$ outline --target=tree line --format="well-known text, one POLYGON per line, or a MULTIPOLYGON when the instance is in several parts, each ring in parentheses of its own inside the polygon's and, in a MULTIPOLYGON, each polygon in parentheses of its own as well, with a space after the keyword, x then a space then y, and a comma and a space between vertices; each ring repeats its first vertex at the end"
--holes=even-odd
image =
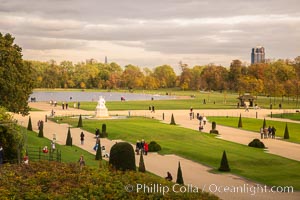
POLYGON ((204 66, 199 66, 189 67, 187 64, 179 63, 181 70, 180 74, 176 75, 173 67, 169 65, 163 65, 155 67, 154 69, 144 68, 132 65, 127 65, 123 68, 118 64, 114 62, 110 63, 100 63, 92 59, 75 64, 70 61, 64 61, 58 64, 53 60, 48 62, 32 61, 27 61, 33 68, 31 75, 35 81, 35 88, 77 88, 86 89, 90 88, 103 89, 150 89, 171 88, 178 87, 183 90, 192 90, 219 91, 228 90, 241 93, 250 93, 254 95, 262 94, 272 96, 298 96, 300 83, 300 56, 292 60, 279 60, 267 63, 261 63, 248 66, 244 65, 240 60, 233 60, 229 67, 211 64, 204 66))
POLYGON ((85 62, 81 62, 74 64, 70 61, 63 61, 58 63, 53 60, 47 62, 35 61, 27 61, 22 59, 22 48, 14 43, 14 38, 9 34, 2 35, 0 32, 0 105, 13 112, 19 112, 26 115, 29 110, 27 103, 29 96, 34 88, 73 88, 88 89, 92 88, 99 89, 124 89, 133 90, 137 89, 152 90, 164 88, 179 88, 183 90, 222 91, 226 90, 241 93, 251 93, 252 95, 281 96, 292 97, 298 100, 300 83, 300 55, 293 60, 277 60, 272 62, 256 64, 247 66, 239 60, 233 60, 229 67, 211 64, 203 66, 198 65, 191 67, 181 62, 179 64, 181 70, 178 76, 171 65, 164 65, 158 66, 152 69, 148 68, 144 68, 130 64, 123 67, 114 62, 110 63, 103 63, 90 59, 85 62))

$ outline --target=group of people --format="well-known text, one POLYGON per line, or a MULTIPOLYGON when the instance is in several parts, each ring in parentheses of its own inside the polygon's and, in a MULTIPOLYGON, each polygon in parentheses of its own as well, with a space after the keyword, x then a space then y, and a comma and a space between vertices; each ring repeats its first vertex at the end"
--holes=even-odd
POLYGON ((152 105, 150 105, 149 108, 149 110, 151 113, 155 113, 155 107, 152 105))
MULTIPOLYGON (((68 102, 64 103, 66 102, 62 102, 62 107, 63 111, 65 108, 67 110, 69 106, 68 102)), ((52 106, 56 107, 57 105, 57 101, 50 100, 50 102, 49 102, 51 106, 52 106)), ((76 103, 75 101, 73 105, 75 110, 75 108, 81 109, 80 108, 80 102, 76 103)), ((72 97, 70 97, 70 100, 72 100, 72 97)))
POLYGON ((136 143, 136 150, 135 150, 137 155, 141 154, 140 153, 144 155, 147 155, 149 150, 149 148, 148 143, 143 140, 139 141, 139 139, 136 143))
POLYGON ((56 107, 57 106, 57 102, 52 100, 50 100, 50 105, 56 107))
POLYGON ((44 124, 43 120, 39 120, 37 123, 38 129, 39 131, 42 127, 43 129, 44 124))
POLYGON ((262 126, 260 129, 261 139, 263 139, 270 138, 275 139, 276 129, 273 125, 272 128, 270 125, 267 129, 267 127, 263 128, 262 126))

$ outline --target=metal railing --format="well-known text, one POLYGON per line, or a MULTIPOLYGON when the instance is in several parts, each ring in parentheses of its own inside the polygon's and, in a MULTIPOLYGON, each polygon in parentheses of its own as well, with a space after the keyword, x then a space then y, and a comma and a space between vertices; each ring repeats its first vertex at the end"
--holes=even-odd
POLYGON ((27 147, 27 149, 26 149, 29 160, 30 161, 39 161, 43 160, 54 161, 61 162, 61 151, 57 149, 53 150, 50 150, 46 153, 43 152, 43 148, 39 147, 27 147))

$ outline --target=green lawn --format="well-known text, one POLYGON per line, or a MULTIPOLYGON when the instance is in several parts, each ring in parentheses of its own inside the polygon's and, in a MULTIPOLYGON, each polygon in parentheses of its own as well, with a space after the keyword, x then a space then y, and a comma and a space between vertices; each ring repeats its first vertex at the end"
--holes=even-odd
MULTIPOLYGON (((88 131, 94 132, 95 128, 100 128, 104 122, 107 126, 107 130, 109 139, 120 139, 134 143, 138 140, 144 139, 149 142, 154 141, 158 142, 162 147, 161 154, 175 154, 200 163, 210 166, 215 170, 219 167, 222 154, 225 149, 232 173, 245 177, 249 179, 270 185, 291 185, 296 189, 300 190, 300 173, 300 163, 295 161, 274 155, 265 153, 262 149, 257 149, 234 143, 218 139, 212 135, 180 127, 162 123, 156 120, 145 118, 130 118, 126 120, 105 120, 101 121, 95 120, 83 120, 83 128, 88 131)), ((78 119, 63 118, 60 123, 68 123, 77 127, 78 119)))
MULTIPOLYGON (((216 102, 216 104, 211 103, 203 104, 201 100, 197 99, 180 99, 174 100, 176 99, 172 100, 158 100, 150 101, 152 100, 146 101, 124 101, 126 102, 114 101, 106 102, 106 106, 110 111, 121 110, 148 110, 149 106, 154 106, 156 110, 167 110, 190 109, 191 106, 195 109, 231 109, 236 108, 234 104, 224 104, 221 102, 216 102)), ((86 110, 95 110, 96 106, 97 106, 97 102, 82 102, 80 108, 86 110)))
MULTIPOLYGON (((242 129, 257 132, 252 134, 257 134, 258 137, 260 137, 259 133, 260 129, 263 125, 263 119, 245 118, 242 117, 242 122, 243 126, 242 129)), ((224 125, 226 126, 238 128, 238 124, 239 118, 237 117, 220 117, 216 116, 214 117, 208 117, 208 120, 212 122, 213 121, 220 125, 224 125)), ((293 123, 287 122, 289 132, 290 139, 286 140, 291 142, 300 143, 300 131, 299 133, 300 128, 300 124, 298 123, 293 123)), ((270 126, 274 126, 276 129, 276 136, 282 137, 283 139, 286 123, 286 122, 274 121, 266 120, 266 123, 267 127, 270 126)))
POLYGON ((289 119, 293 120, 300 121, 300 113, 283 113, 281 114, 273 114, 272 117, 277 118, 282 118, 289 119))
MULTIPOLYGON (((80 155, 84 155, 85 160, 87 165, 94 167, 99 167, 99 161, 95 161, 95 156, 88 152, 78 147, 74 146, 71 147, 69 146, 62 145, 56 144, 56 149, 60 151, 61 151, 62 158, 62 162, 71 163, 77 162, 79 159, 80 155)), ((39 150, 39 147, 41 150, 44 146, 48 146, 49 150, 50 148, 51 141, 49 139, 45 138, 41 138, 37 136, 37 133, 23 129, 23 133, 26 133, 27 137, 27 145, 30 149, 34 149, 39 150)), ((30 156, 29 154, 29 158, 30 160, 30 156)))

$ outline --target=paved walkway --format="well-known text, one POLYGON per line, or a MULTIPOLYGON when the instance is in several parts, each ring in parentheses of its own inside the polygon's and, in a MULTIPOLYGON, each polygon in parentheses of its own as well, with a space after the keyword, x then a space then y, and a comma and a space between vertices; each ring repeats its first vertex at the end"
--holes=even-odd
MULTIPOLYGON (((216 195, 223 199, 237 200, 246 199, 268 199, 273 200, 300 199, 300 192, 288 193, 273 193, 265 192, 257 188, 257 183, 249 181, 241 177, 231 174, 214 174, 209 172, 211 168, 175 155, 160 155, 156 153, 151 153, 144 157, 146 170, 162 177, 166 176, 166 172, 169 170, 176 180, 178 162, 180 160, 185 183, 198 187, 203 190, 212 192, 216 195), (236 187, 247 189, 249 191, 231 192, 223 190, 227 185, 231 188, 236 187), (214 192, 217 186, 224 192, 214 192), (255 188, 257 192, 253 196, 255 188)), ((188 116, 188 111, 184 110, 168 111, 157 111, 153 114, 146 110, 144 111, 131 111, 130 115, 141 115, 161 119, 164 112, 165 116, 165 122, 169 124, 171 114, 174 114, 176 123, 187 128, 198 129, 198 124, 197 120, 190 120, 188 116)), ((48 120, 44 127, 44 136, 52 140, 54 132, 56 133, 57 143, 64 145, 66 140, 68 124, 57 124, 48 120)), ((221 136, 224 139, 245 144, 255 137, 254 133, 235 129, 233 132, 231 128, 218 126, 218 130, 222 129, 221 136)), ((84 131, 85 135, 85 144, 80 146, 80 128, 73 128, 72 131, 73 144, 90 152, 95 154, 91 147, 95 144, 94 134, 84 131)), ((33 103, 29 105, 45 111, 36 111, 30 113, 34 130, 37 131, 37 120, 45 120, 45 115, 49 115, 53 107, 46 103, 33 103)), ((289 147, 299 151, 299 145, 293 146, 295 144, 277 140, 271 140, 267 145, 272 153, 277 154, 275 146, 287 145, 283 150, 289 147), (284 142, 279 144, 276 142, 284 142), (274 144, 274 149, 271 145, 274 144)), ((55 110, 57 115, 67 115, 90 114, 94 114, 94 112, 74 109, 64 110, 58 108, 55 110)), ((23 117, 19 115, 15 115, 15 117, 21 125, 26 127, 28 123, 28 117, 23 117)), ((111 141, 107 139, 102 139, 101 144, 106 146, 108 153, 112 145, 117 141, 111 141)), ((286 151, 282 156, 287 157, 295 157, 292 155, 300 153, 286 151)), ((215 110, 211 111, 201 110, 200 113, 205 113, 207 116, 214 115, 215 110)), ((113 111, 115 112, 108 112, 112 115, 118 113, 127 115, 129 111, 113 111)), ((235 113, 238 115, 241 111, 230 110, 230 112, 235 113)), ((209 130, 211 126, 208 124, 203 131, 209 130)), ((136 155, 136 163, 138 166, 139 158, 136 155)), ((229 112, 227 111, 217 111, 221 115, 222 112, 229 112)), ((297 157, 292 159, 300 160, 297 157)))

